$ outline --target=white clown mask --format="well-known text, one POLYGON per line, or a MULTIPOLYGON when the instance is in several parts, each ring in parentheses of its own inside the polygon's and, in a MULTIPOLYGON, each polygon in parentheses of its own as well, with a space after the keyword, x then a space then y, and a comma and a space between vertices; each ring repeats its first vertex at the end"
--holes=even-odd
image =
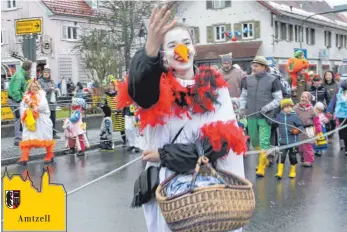
POLYGON ((183 70, 187 70, 192 68, 194 60, 195 50, 192 40, 191 36, 187 30, 178 27, 170 31, 165 35, 163 48, 164 46, 164 58, 167 62, 169 67, 179 71, 183 70))

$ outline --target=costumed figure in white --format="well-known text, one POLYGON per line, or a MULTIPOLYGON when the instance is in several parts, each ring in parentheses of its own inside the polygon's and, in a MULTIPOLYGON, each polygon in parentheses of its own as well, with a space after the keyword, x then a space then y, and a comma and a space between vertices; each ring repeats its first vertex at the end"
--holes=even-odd
POLYGON ((90 145, 86 135, 86 123, 83 123, 82 118, 82 113, 86 106, 85 100, 81 98, 73 98, 71 107, 73 111, 70 118, 66 118, 64 121, 63 127, 66 140, 66 147, 70 149, 66 154, 75 154, 77 148, 77 156, 83 156, 85 151, 90 145))
POLYGON ((22 152, 21 159, 17 162, 22 165, 26 165, 29 158, 29 155, 31 148, 46 148, 46 155, 44 158, 44 163, 49 163, 53 162, 54 154, 53 152, 55 143, 53 139, 53 124, 50 118, 50 109, 46 97, 46 93, 40 87, 39 82, 35 79, 28 84, 27 90, 21 103, 20 106, 21 119, 23 127, 22 141, 20 142, 19 146, 22 152))
MULTIPOLYGON (((243 129, 238 127, 227 85, 223 77, 214 68, 206 67, 201 67, 195 70, 193 66, 195 51, 191 36, 186 26, 178 24, 174 21, 167 25, 170 12, 164 8, 159 11, 156 7, 150 18, 148 36, 145 48, 140 50, 134 55, 130 67, 128 80, 119 83, 118 107, 125 107, 135 103, 139 108, 137 113, 140 117, 140 129, 147 144, 143 148, 143 160, 148 162, 146 168, 150 166, 161 166, 159 178, 161 182, 175 172, 184 173, 194 169, 198 159, 198 155, 195 146, 197 140, 202 143, 205 155, 218 169, 231 172, 244 178, 243 154, 247 151, 246 138, 243 129), (169 70, 165 68, 164 63, 168 64, 169 70), (178 135, 177 139, 173 142, 175 135, 178 135)), ((143 205, 148 232, 167 232, 171 231, 162 215, 156 199, 153 199, 143 205)))
POLYGON ((112 139, 113 127, 111 115, 111 108, 106 104, 101 107, 103 111, 105 116, 103 120, 101 125, 100 138, 100 148, 103 150, 109 151, 113 151, 114 149, 114 144, 112 139))
POLYGON ((62 96, 67 96, 67 84, 64 78, 62 78, 60 87, 60 91, 62 96))
POLYGON ((125 120, 125 130, 127 141, 127 147, 128 145, 127 151, 133 151, 133 149, 136 153, 140 151, 139 148, 139 138, 140 134, 139 131, 138 122, 135 115, 136 109, 135 105, 131 104, 130 106, 125 108, 123 111, 124 116, 125 120))

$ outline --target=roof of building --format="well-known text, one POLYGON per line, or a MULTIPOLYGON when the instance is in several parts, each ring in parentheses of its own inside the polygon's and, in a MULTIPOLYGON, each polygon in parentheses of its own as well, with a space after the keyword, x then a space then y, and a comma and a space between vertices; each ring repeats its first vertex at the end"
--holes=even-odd
MULTIPOLYGON (((279 4, 284 4, 290 6, 310 12, 317 13, 325 12, 333 9, 327 2, 323 1, 272 1, 279 4)), ((324 16, 332 20, 336 20, 345 21, 345 17, 341 14, 337 13, 333 14, 327 14, 324 16)))
POLYGON ((43 3, 51 10, 53 14, 57 14, 68 15, 83 17, 94 16, 96 12, 90 7, 86 1, 82 0, 42 0, 43 3))
POLYGON ((199 45, 195 46, 196 48, 196 54, 195 60, 201 60, 220 59, 220 55, 225 54, 229 52, 232 52, 233 56, 234 59, 243 58, 251 58, 255 57, 258 53, 258 51, 262 43, 261 41, 257 41, 253 42, 236 42, 219 44, 203 45, 199 45))
MULTIPOLYGON (((261 4, 275 14, 278 14, 278 12, 290 13, 291 14, 306 17, 310 16, 316 13, 326 12, 333 9, 329 4, 324 1, 287 1, 289 2, 281 1, 263 1, 257 0, 257 2, 261 4)), ((347 27, 346 17, 341 14, 335 13, 330 13, 332 14, 316 15, 311 18, 314 19, 336 25, 336 24, 343 27, 347 27)))

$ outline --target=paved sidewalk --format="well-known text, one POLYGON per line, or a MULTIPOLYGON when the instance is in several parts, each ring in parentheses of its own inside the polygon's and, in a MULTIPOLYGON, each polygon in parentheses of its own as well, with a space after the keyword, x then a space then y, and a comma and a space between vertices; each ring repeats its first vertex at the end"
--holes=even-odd
MULTIPOLYGON (((13 146, 14 140, 13 136, 8 138, 1 138, 1 157, 2 165, 6 165, 15 163, 19 158, 21 154, 19 147, 13 146)), ((99 145, 99 137, 100 129, 91 129, 87 131, 87 136, 89 140, 90 145, 91 145, 90 149, 96 149, 99 145)), ((55 156, 61 156, 66 149, 65 146, 65 140, 63 134, 58 134, 61 138, 58 140, 56 140, 55 151, 55 156)), ((46 150, 43 148, 38 149, 32 149, 30 153, 30 160, 42 158, 46 154, 46 150)), ((113 132, 113 139, 117 145, 121 143, 121 137, 119 132, 113 132)))

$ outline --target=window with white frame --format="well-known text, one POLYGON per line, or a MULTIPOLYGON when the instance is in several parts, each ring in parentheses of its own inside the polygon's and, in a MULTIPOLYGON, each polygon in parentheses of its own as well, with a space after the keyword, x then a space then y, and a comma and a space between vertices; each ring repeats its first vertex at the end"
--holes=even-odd
POLYGON ((213 7, 214 9, 218 9, 225 8, 225 0, 214 0, 213 3, 213 7))
POLYGON ((306 28, 306 43, 309 45, 314 45, 315 43, 315 29, 311 28, 306 28))
POLYGON ((78 31, 78 27, 72 26, 63 26, 62 29, 62 39, 64 40, 73 41, 77 41, 79 37, 78 35, 79 29, 78 31))
POLYGON ((1 45, 5 45, 8 44, 9 40, 8 42, 8 33, 7 29, 2 29, 1 32, 1 45))
POLYGON ((282 22, 281 22, 280 26, 281 30, 281 35, 280 39, 283 40, 287 40, 287 24, 282 22))
POLYGON ((13 9, 17 7, 16 0, 7 0, 7 9, 13 9))
POLYGON ((194 28, 189 28, 189 32, 192 38, 193 43, 195 43, 195 32, 194 28))
POLYGON ((338 48, 342 48, 343 46, 343 35, 340 34, 336 34, 336 47, 338 48))
POLYGON ((279 34, 280 29, 279 31, 279 26, 280 22, 276 21, 275 24, 275 38, 278 39, 279 37, 280 32, 279 34))
POLYGON ((77 34, 78 28, 76 27, 67 27, 67 39, 70 40, 77 40, 77 34))
POLYGON ((225 26, 223 25, 219 25, 221 26, 215 26, 215 41, 225 41, 225 36, 224 31, 225 33, 225 26))
POLYGON ((296 24, 294 30, 295 38, 295 42, 302 42, 303 40, 303 36, 302 27, 297 25, 296 24))
POLYGON ((288 24, 288 29, 287 40, 289 41, 293 41, 293 25, 292 24, 288 24))
POLYGON ((332 35, 331 31, 324 31, 324 36, 325 36, 324 38, 325 42, 325 46, 327 47, 331 47, 332 43, 332 35))
POLYGON ((246 23, 242 24, 242 38, 246 39, 250 39, 254 38, 254 24, 252 23, 246 23))

